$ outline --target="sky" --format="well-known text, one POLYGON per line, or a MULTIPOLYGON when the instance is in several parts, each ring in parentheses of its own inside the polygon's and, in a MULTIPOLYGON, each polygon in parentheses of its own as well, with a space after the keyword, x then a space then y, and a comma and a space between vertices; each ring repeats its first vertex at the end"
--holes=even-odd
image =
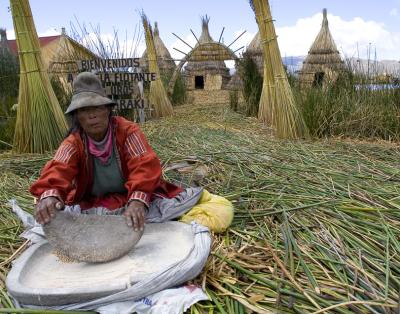
MULTIPOLYGON (((77 29, 84 24, 89 32, 98 28, 104 38, 112 38, 115 31, 119 33, 119 41, 123 47, 123 43, 127 37, 127 47, 131 47, 140 26, 140 12, 144 12, 151 22, 158 22, 161 37, 174 59, 181 59, 184 55, 173 48, 187 52, 191 49, 172 34, 176 34, 192 46, 197 42, 190 30, 200 37, 201 30, 201 16, 207 14, 210 18, 209 26, 211 35, 217 42, 224 26, 223 42, 228 45, 242 32, 247 31, 230 48, 234 50, 248 45, 258 30, 254 14, 247 0, 219 0, 185 1, 171 0, 167 1, 155 0, 116 0, 112 1, 92 0, 70 0, 66 1, 30 0, 35 25, 39 36, 60 34, 62 26, 66 28, 67 33, 71 33, 71 24, 77 29)), ((279 45, 282 56, 305 56, 320 29, 322 20, 322 9, 327 8, 330 29, 340 53, 345 57, 376 58, 380 60, 400 60, 400 0, 304 0, 300 1, 288 0, 270 0, 279 45)), ((9 0, 0 0, 0 27, 6 28, 9 40, 14 38, 12 19, 9 9, 9 0)), ((142 39, 138 45, 137 52, 139 56, 146 46, 141 34, 142 39)))

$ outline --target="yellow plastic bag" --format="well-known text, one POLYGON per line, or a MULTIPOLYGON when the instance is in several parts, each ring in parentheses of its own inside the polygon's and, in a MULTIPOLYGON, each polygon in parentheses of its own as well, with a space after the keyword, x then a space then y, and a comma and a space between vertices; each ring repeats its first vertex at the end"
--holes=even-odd
POLYGON ((188 212, 180 218, 180 221, 187 223, 194 221, 198 223, 208 227, 212 231, 217 233, 225 231, 230 225, 233 219, 233 206, 231 202, 224 198, 220 196, 211 194, 207 190, 203 190, 202 196, 196 205, 188 212))

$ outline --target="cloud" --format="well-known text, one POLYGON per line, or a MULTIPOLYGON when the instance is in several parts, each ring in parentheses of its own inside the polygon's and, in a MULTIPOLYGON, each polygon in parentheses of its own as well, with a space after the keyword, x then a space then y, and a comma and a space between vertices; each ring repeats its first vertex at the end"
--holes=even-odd
MULTIPOLYGON (((172 48, 180 49, 179 50, 185 53, 189 53, 191 49, 191 48, 177 38, 172 44, 167 47, 170 53, 172 58, 178 60, 182 59, 185 55, 182 53, 172 48)), ((178 34, 179 37, 181 38, 192 47, 194 47, 195 46, 197 42, 193 35, 194 34, 188 33, 186 35, 182 36, 178 34)))
POLYGON ((49 29, 43 32, 41 32, 37 35, 40 37, 54 36, 62 34, 61 33, 61 29, 57 30, 56 28, 53 28, 49 29))
POLYGON ((390 16, 398 16, 398 9, 397 8, 393 8, 389 13, 390 16))
MULTIPOLYGON (((232 46, 228 47, 233 51, 238 50, 234 53, 238 56, 243 52, 244 52, 246 48, 254 37, 256 33, 246 32, 232 44, 232 46), (241 49, 238 49, 242 47, 245 47, 241 49)), ((238 31, 234 31, 232 40, 228 42, 225 42, 226 45, 230 45, 238 36, 242 34, 244 30, 236 30, 238 31)), ((224 62, 228 68, 234 68, 236 63, 232 60, 228 60, 224 62)))
MULTIPOLYGON (((50 28, 43 32, 38 33, 39 38, 40 37, 53 36, 59 35, 61 34, 61 30, 62 29, 58 30, 54 28, 50 28)), ((6 31, 7 35, 7 39, 12 40, 16 39, 15 38, 15 33, 14 29, 10 29, 6 31)))
MULTIPOLYGON (((234 51, 239 48, 243 46, 246 48, 254 37, 255 35, 255 33, 247 32, 241 36, 230 48, 234 51)), ((233 40, 231 42, 225 44, 229 45, 234 39, 235 40, 241 33, 242 35, 243 30, 239 30, 234 32, 233 40)), ((235 53, 237 54, 243 51, 243 49, 239 50, 235 53)))
POLYGON ((15 38, 15 33, 13 29, 8 29, 10 30, 6 30, 7 39, 10 40, 14 40, 15 38))
MULTIPOLYGON (((367 21, 357 16, 351 20, 344 20, 338 16, 328 14, 329 26, 338 49, 345 57, 355 57, 359 54, 361 58, 367 58, 367 51, 376 50, 378 59, 398 59, 398 51, 400 51, 400 32, 390 32, 383 23, 379 23, 375 21, 367 21), (357 43, 359 48, 357 53, 357 43)), ((278 27, 276 31, 278 35, 278 40, 282 56, 299 56, 307 54, 321 27, 322 18, 322 14, 318 13, 310 17, 299 19, 294 26, 278 27)), ((371 53, 369 57, 374 58, 374 53, 371 53)))

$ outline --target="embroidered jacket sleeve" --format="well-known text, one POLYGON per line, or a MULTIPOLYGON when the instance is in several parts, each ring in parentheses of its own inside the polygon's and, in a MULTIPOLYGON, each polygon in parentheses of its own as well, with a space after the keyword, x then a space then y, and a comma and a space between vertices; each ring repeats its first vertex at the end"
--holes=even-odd
POLYGON ((148 143, 144 135, 137 125, 129 129, 124 145, 125 160, 127 164, 128 174, 127 181, 125 185, 128 190, 128 202, 134 200, 138 200, 142 202, 147 206, 149 206, 151 195, 159 184, 162 171, 161 168, 160 162, 156 154, 148 143))
POLYGON ((79 171, 79 163, 78 150, 71 140, 67 139, 62 142, 62 143, 57 150, 52 160, 46 163, 46 164, 42 170, 39 179, 31 185, 30 190, 31 194, 38 198, 40 200, 49 196, 53 196, 65 201, 68 194, 73 188, 73 182, 79 171))

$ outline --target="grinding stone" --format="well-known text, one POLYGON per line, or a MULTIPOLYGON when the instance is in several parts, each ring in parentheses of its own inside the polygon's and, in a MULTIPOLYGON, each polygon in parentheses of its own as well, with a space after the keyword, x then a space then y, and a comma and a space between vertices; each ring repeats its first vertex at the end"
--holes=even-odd
POLYGON ((125 217, 116 215, 97 215, 73 214, 61 211, 57 213, 56 217, 43 226, 44 231, 49 242, 53 246, 54 250, 71 259, 76 261, 87 262, 106 262, 121 257, 129 252, 141 238, 143 231, 137 232, 127 225, 125 217))
POLYGON ((187 258, 194 246, 194 234, 191 226, 180 222, 171 221, 171 222, 147 224, 143 236, 132 251, 118 259, 104 263, 66 263, 59 260, 52 252, 52 247, 46 242, 33 245, 17 259, 7 277, 6 285, 10 294, 22 304, 49 306, 83 302, 121 291, 138 282, 145 280, 150 275, 166 270, 174 264, 187 258))

